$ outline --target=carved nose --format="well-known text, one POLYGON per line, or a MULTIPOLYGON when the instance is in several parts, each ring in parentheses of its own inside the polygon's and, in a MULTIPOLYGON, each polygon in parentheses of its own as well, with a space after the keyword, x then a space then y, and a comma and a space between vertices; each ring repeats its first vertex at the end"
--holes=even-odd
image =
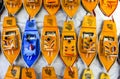
POLYGON ((30 50, 34 50, 34 47, 31 43, 30 48, 30 50))

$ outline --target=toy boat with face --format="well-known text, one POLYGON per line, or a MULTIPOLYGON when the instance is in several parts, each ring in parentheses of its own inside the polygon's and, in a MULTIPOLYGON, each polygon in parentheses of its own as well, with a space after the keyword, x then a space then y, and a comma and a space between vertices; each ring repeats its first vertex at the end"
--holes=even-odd
POLYGON ((27 12, 32 19, 36 14, 37 14, 40 9, 42 4, 42 0, 24 0, 24 6, 27 12))
POLYGON ((77 38, 76 40, 76 34, 74 29, 74 25, 73 21, 69 21, 67 22, 68 21, 64 22, 64 27, 63 28, 61 41, 60 50, 60 56, 67 67, 71 67, 75 62, 77 58, 76 42, 77 38))
POLYGON ((22 52, 21 50, 23 58, 28 67, 31 67, 35 62, 38 58, 40 54, 40 42, 39 37, 40 39, 36 24, 36 21, 34 20, 28 20, 26 24, 26 27, 23 35, 22 44, 22 52))
POLYGON ((88 16, 85 16, 83 21, 81 29, 79 34, 78 41, 78 48, 79 54, 82 59, 87 66, 88 68, 94 59, 96 55, 97 51, 97 42, 96 27, 96 18, 95 17, 91 15, 86 15, 88 16))
POLYGON ((22 5, 22 0, 4 0, 5 6, 7 8, 8 12, 9 13, 13 15, 19 10, 22 5))
POLYGON ((48 64, 49 65, 51 65, 53 61, 57 56, 58 55, 60 46, 59 47, 60 42, 59 44, 60 40, 59 29, 58 29, 56 20, 55 16, 51 15, 46 15, 44 18, 44 24, 41 34, 41 49, 42 53, 48 64))
POLYGON ((63 9, 70 18, 72 18, 76 13, 78 9, 80 4, 80 0, 61 0, 61 5, 63 9))
POLYGON ((82 79, 94 79, 94 76, 92 70, 88 69, 85 69, 83 73, 82 79))
POLYGON ((97 5, 98 4, 98 0, 82 0, 82 3, 84 7, 87 11, 91 13, 92 11, 93 13, 93 11, 97 5))
POLYGON ((2 37, 1 42, 2 46, 1 44, 2 48, 2 50, 5 56, 8 60, 10 63, 11 64, 13 64, 15 60, 18 56, 20 52, 21 46, 21 36, 20 31, 17 25, 16 24, 16 19, 13 17, 5 17, 3 22, 2 33, 1 32, 2 36, 1 34, 2 37))
POLYGON ((4 4, 3 0, 1 0, 0 3, 0 15, 1 15, 4 9, 4 4))
POLYGON ((100 79, 110 79, 109 75, 105 73, 102 73, 100 77, 100 79))
POLYGON ((103 28, 101 34, 100 33, 99 46, 99 50, 98 55, 100 60, 102 64, 105 68, 107 72, 109 71, 112 66, 115 62, 117 58, 118 50, 118 41, 117 34, 116 25, 114 21, 110 20, 105 20, 103 24, 103 28))
POLYGON ((60 56, 62 59, 62 60, 67 67, 68 68, 65 68, 64 74, 64 78, 62 79, 78 79, 78 75, 77 68, 76 67, 72 67, 75 62, 77 58, 77 54, 76 43, 77 38, 76 40, 76 35, 74 27, 74 25, 73 21, 68 21, 64 22, 64 27, 63 28, 61 41, 60 50, 60 56))
POLYGON ((58 10, 59 10, 60 6, 60 0, 44 0, 43 3, 44 1, 44 6, 46 10, 47 10, 50 15, 55 15, 58 10))
POLYGON ((104 14, 107 16, 110 16, 115 10, 118 4, 118 0, 100 0, 100 5, 99 5, 101 10, 103 13, 104 14))

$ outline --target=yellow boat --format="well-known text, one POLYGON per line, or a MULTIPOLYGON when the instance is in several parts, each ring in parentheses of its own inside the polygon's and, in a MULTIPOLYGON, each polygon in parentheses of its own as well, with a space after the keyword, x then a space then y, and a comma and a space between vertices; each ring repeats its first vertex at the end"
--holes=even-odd
POLYGON ((90 15, 86 15, 83 20, 81 29, 79 33, 78 42, 78 48, 79 54, 82 59, 87 66, 88 68, 94 59, 97 53, 97 42, 96 27, 96 18, 94 16, 90 15))
POLYGON ((40 9, 42 5, 42 0, 24 0, 24 6, 26 10, 29 15, 30 18, 32 18, 37 14, 40 9))
POLYGON ((88 12, 92 13, 94 9, 95 9, 98 3, 98 0, 82 0, 82 3, 84 7, 88 12))
POLYGON ((55 15, 59 9, 60 7, 60 0, 43 0, 44 6, 44 7, 48 12, 50 15, 55 15))
POLYGON ((22 68, 22 74, 21 79, 37 79, 36 76, 35 70, 32 68, 22 68))
POLYGON ((63 79, 78 79, 78 69, 75 67, 70 67, 72 68, 66 67, 64 71, 64 75, 63 79))
POLYGON ((76 43, 77 42, 76 35, 74 27, 74 25, 73 21, 69 21, 67 22, 68 21, 64 22, 64 27, 63 28, 61 41, 60 50, 60 56, 67 67, 71 67, 75 62, 77 58, 77 54, 76 43))
POLYGON ((60 46, 59 47, 60 41, 59 28, 58 30, 56 19, 54 15, 46 15, 44 18, 44 24, 41 34, 41 49, 42 53, 48 64, 49 65, 51 65, 53 61, 57 56, 58 55, 60 46))
POLYGON ((88 69, 85 69, 83 73, 82 79, 94 79, 94 76, 92 70, 88 69))
POLYGON ((110 79, 109 75, 105 73, 102 73, 100 77, 100 79, 110 79))
POLYGON ((105 20, 103 23, 102 33, 101 31, 99 42, 99 46, 97 47, 99 47, 98 51, 99 49, 98 54, 99 58, 102 64, 105 68, 107 71, 107 73, 115 62, 117 58, 118 50, 118 40, 116 26, 115 22, 111 20, 105 20))
POLYGON ((21 46, 21 36, 20 31, 16 23, 16 19, 13 17, 4 17, 3 25, 2 30, 2 34, 1 32, 2 36, 1 34, 2 37, 1 42, 2 46, 1 44, 2 48, 2 50, 6 58, 7 58, 11 65, 13 64, 15 60, 18 56, 20 52, 21 46))
POLYGON ((63 9, 70 18, 72 18, 76 13, 80 5, 80 0, 61 0, 61 5, 63 9))
POLYGON ((9 66, 8 70, 4 78, 5 79, 20 79, 20 70, 21 70, 20 66, 9 66))
POLYGON ((118 4, 118 0, 100 0, 100 5, 99 5, 101 10, 103 13, 104 14, 107 16, 110 16, 115 10, 118 4))
POLYGON ((42 79, 57 79, 57 78, 54 67, 43 67, 42 72, 42 79))
POLYGON ((22 4, 22 0, 4 0, 5 6, 7 8, 8 12, 9 13, 13 15, 21 8, 22 4))

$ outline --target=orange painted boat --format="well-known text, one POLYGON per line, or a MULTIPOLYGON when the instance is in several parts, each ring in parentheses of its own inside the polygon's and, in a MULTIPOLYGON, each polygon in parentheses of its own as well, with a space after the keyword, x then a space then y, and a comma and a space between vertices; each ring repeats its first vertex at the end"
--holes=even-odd
POLYGON ((36 76, 36 74, 33 68, 23 68, 22 70, 22 74, 21 79, 37 79, 36 76))
POLYGON ((103 22, 103 26, 102 31, 100 35, 99 42, 99 47, 98 45, 99 49, 98 54, 100 60, 102 64, 105 68, 107 72, 109 71, 112 66, 115 62, 117 58, 118 50, 118 40, 116 26, 115 22, 111 20, 106 20, 103 22))
POLYGON ((30 17, 31 18, 32 18, 37 14, 40 9, 42 5, 42 0, 24 0, 24 6, 26 10, 30 17))
POLYGON ((80 0, 61 0, 61 5, 63 9, 70 18, 72 18, 76 13, 80 5, 80 0))
POLYGON ((96 20, 95 16, 90 15, 86 15, 83 20, 81 29, 79 34, 78 41, 78 48, 79 54, 82 59, 87 66, 88 68, 96 56, 97 52, 97 42, 96 27, 96 20))
POLYGON ((76 67, 71 67, 71 69, 68 67, 65 68, 65 70, 64 70, 64 76, 63 79, 78 79, 78 69, 76 67), (72 70, 71 70, 72 69, 72 70))
POLYGON ((1 32, 2 36, 1 34, 2 38, 1 42, 2 46, 1 44, 2 48, 2 50, 6 58, 7 58, 11 65, 12 65, 18 56, 20 52, 21 46, 21 36, 20 31, 16 23, 16 19, 13 17, 5 17, 3 22, 2 33, 1 32))
POLYGON ((7 9, 9 14, 10 13, 12 15, 13 15, 21 8, 22 4, 22 0, 4 0, 5 6, 7 9))
POLYGON ((59 9, 60 7, 60 0, 43 0, 44 6, 44 7, 48 12, 50 15, 55 15, 59 9))
POLYGON ((42 79, 57 79, 57 78, 54 67, 43 67, 42 72, 42 79))
POLYGON ((60 48, 60 56, 62 59, 64 63, 67 67, 71 67, 75 62, 77 58, 77 54, 76 43, 77 42, 76 35, 74 27, 74 25, 73 21, 69 21, 67 22, 68 21, 64 22, 64 24, 62 34, 61 42, 60 45, 61 43, 60 48))
POLYGON ((78 72, 76 67, 72 67, 75 62, 77 58, 77 54, 76 43, 77 42, 76 35, 74 27, 74 25, 73 21, 65 21, 64 24, 63 28, 61 41, 60 50, 60 56, 62 60, 67 67, 65 69, 64 74, 64 78, 62 79, 78 79, 78 72))
POLYGON ((91 71, 88 67, 88 69, 85 69, 83 73, 82 79, 94 79, 94 76, 92 70, 91 71))
POLYGON ((58 55, 60 46, 59 47, 60 42, 60 39, 59 30, 57 26, 56 17, 53 15, 46 15, 44 18, 44 24, 41 34, 41 47, 40 45, 42 53, 48 64, 49 65, 51 65, 53 61, 57 56, 58 55))
POLYGON ((107 16, 110 16, 115 10, 118 4, 118 0, 100 0, 100 5, 99 5, 101 10, 103 13, 104 14, 107 16))
POLYGON ((84 7, 88 12, 92 13, 94 9, 95 9, 98 3, 98 0, 82 0, 82 3, 84 7))
POLYGON ((21 70, 20 66, 9 66, 9 67, 4 79, 20 79, 20 70, 21 70))

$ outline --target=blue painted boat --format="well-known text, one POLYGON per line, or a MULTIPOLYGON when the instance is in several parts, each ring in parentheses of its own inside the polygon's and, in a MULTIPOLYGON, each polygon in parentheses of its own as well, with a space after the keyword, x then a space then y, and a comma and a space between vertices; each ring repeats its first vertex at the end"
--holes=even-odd
POLYGON ((4 9, 4 4, 3 0, 0 0, 0 15, 1 15, 4 9))
POLYGON ((26 23, 25 31, 24 32, 22 42, 22 55, 24 60, 28 67, 30 67, 35 63, 39 56, 40 52, 40 40, 38 39, 40 39, 36 24, 36 21, 34 20, 28 20, 26 23))

